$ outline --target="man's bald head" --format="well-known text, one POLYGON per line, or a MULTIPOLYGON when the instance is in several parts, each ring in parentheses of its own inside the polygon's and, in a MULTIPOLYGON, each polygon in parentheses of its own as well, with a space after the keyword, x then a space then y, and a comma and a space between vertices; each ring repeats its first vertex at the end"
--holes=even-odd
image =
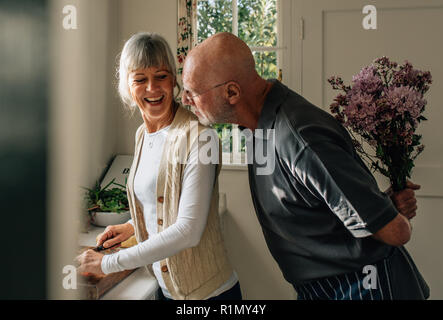
POLYGON ((207 39, 190 51, 185 61, 183 72, 183 102, 193 107, 201 122, 205 124, 218 123, 235 123, 250 128, 255 128, 269 86, 265 79, 261 78, 256 72, 254 59, 250 49, 244 42, 237 37, 229 33, 219 33, 207 39))
POLYGON ((255 70, 255 64, 253 56, 248 46, 241 39, 230 33, 218 33, 207 39, 191 50, 185 61, 184 70, 184 77, 190 76, 200 78, 205 82, 216 82, 233 80, 238 82, 242 86, 247 85, 253 78, 258 76, 255 70))

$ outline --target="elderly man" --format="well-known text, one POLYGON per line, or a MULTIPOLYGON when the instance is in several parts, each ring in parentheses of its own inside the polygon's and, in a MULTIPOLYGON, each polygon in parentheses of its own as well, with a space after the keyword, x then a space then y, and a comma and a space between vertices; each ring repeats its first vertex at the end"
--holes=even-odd
MULTIPOLYGON (((230 33, 219 33, 207 39, 192 50, 186 59, 183 71, 183 102, 191 106, 203 124, 222 123, 234 123, 255 132, 259 129, 273 129, 275 134, 274 152, 274 169, 271 174, 261 175, 256 172, 263 165, 254 160, 249 166, 249 179, 253 202, 269 249, 279 265, 286 280, 293 285, 300 299, 427 299, 429 290, 403 245, 410 240, 412 228, 409 220, 415 216, 417 207, 414 191, 420 187, 409 182, 407 189, 389 196, 379 190, 375 179, 356 153, 348 133, 332 116, 313 105, 278 81, 262 79, 255 70, 255 63, 250 50, 244 42, 230 33)), ((266 135, 255 136, 255 143, 271 143, 266 135)))

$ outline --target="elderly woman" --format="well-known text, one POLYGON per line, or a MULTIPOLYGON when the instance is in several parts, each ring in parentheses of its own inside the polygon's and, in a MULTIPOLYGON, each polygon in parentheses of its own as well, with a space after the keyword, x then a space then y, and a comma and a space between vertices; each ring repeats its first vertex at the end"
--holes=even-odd
POLYGON ((159 283, 161 298, 174 299, 242 299, 237 276, 229 262, 224 245, 218 217, 218 176, 221 164, 219 156, 215 164, 199 160, 199 145, 204 141, 211 144, 211 150, 218 150, 219 140, 215 131, 198 123, 197 117, 175 101, 174 88, 178 88, 174 58, 167 43, 161 36, 151 33, 139 33, 132 36, 126 43, 121 54, 119 70, 119 93, 124 103, 133 109, 138 107, 144 123, 136 131, 135 155, 127 183, 127 191, 132 219, 127 223, 108 227, 97 239, 97 244, 108 248, 119 244, 135 234, 138 244, 132 247, 107 256, 89 249, 78 258, 80 271, 104 274, 146 266, 152 271, 159 283))

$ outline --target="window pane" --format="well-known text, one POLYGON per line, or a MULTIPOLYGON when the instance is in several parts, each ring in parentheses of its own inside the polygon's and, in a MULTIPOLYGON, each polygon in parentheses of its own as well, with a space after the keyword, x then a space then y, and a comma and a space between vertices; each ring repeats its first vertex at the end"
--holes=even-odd
POLYGON ((277 53, 274 51, 266 51, 264 52, 253 52, 254 57, 256 66, 257 73, 262 77, 266 79, 273 78, 278 79, 277 64, 277 53))
POLYGON ((197 8, 198 10, 198 27, 197 25, 198 33, 198 41, 199 43, 214 34, 220 32, 232 32, 232 0, 199 0, 197 8))
POLYGON ((238 0, 238 31, 239 37, 243 40, 250 46, 277 46, 277 17, 276 0, 238 0))
POLYGON ((222 152, 226 152, 228 153, 232 152, 232 124, 215 124, 211 126, 216 130, 221 141, 222 148, 222 152))

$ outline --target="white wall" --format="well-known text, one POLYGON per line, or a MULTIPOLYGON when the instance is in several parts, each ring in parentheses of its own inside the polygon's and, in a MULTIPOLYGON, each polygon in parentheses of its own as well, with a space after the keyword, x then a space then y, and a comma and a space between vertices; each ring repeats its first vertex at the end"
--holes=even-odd
POLYGON ((239 277, 244 299, 279 299, 283 300, 295 298, 295 291, 289 283, 285 281, 277 264, 271 255, 265 242, 263 234, 254 209, 249 189, 248 173, 247 170, 232 170, 226 168, 221 171, 219 179, 219 184, 220 192, 226 194, 227 202, 227 212, 224 217, 224 234, 229 257, 235 268, 239 277))
MULTIPOLYGON (((441 198, 433 197, 423 197, 417 196, 418 205, 417 216, 411 222, 413 228, 412 237, 406 246, 430 288, 430 299, 443 299, 443 279, 442 275, 443 267, 443 261, 441 245, 441 226, 443 226, 443 218, 441 206, 441 198)), ((418 181, 423 185, 426 181, 422 182, 418 181)))

